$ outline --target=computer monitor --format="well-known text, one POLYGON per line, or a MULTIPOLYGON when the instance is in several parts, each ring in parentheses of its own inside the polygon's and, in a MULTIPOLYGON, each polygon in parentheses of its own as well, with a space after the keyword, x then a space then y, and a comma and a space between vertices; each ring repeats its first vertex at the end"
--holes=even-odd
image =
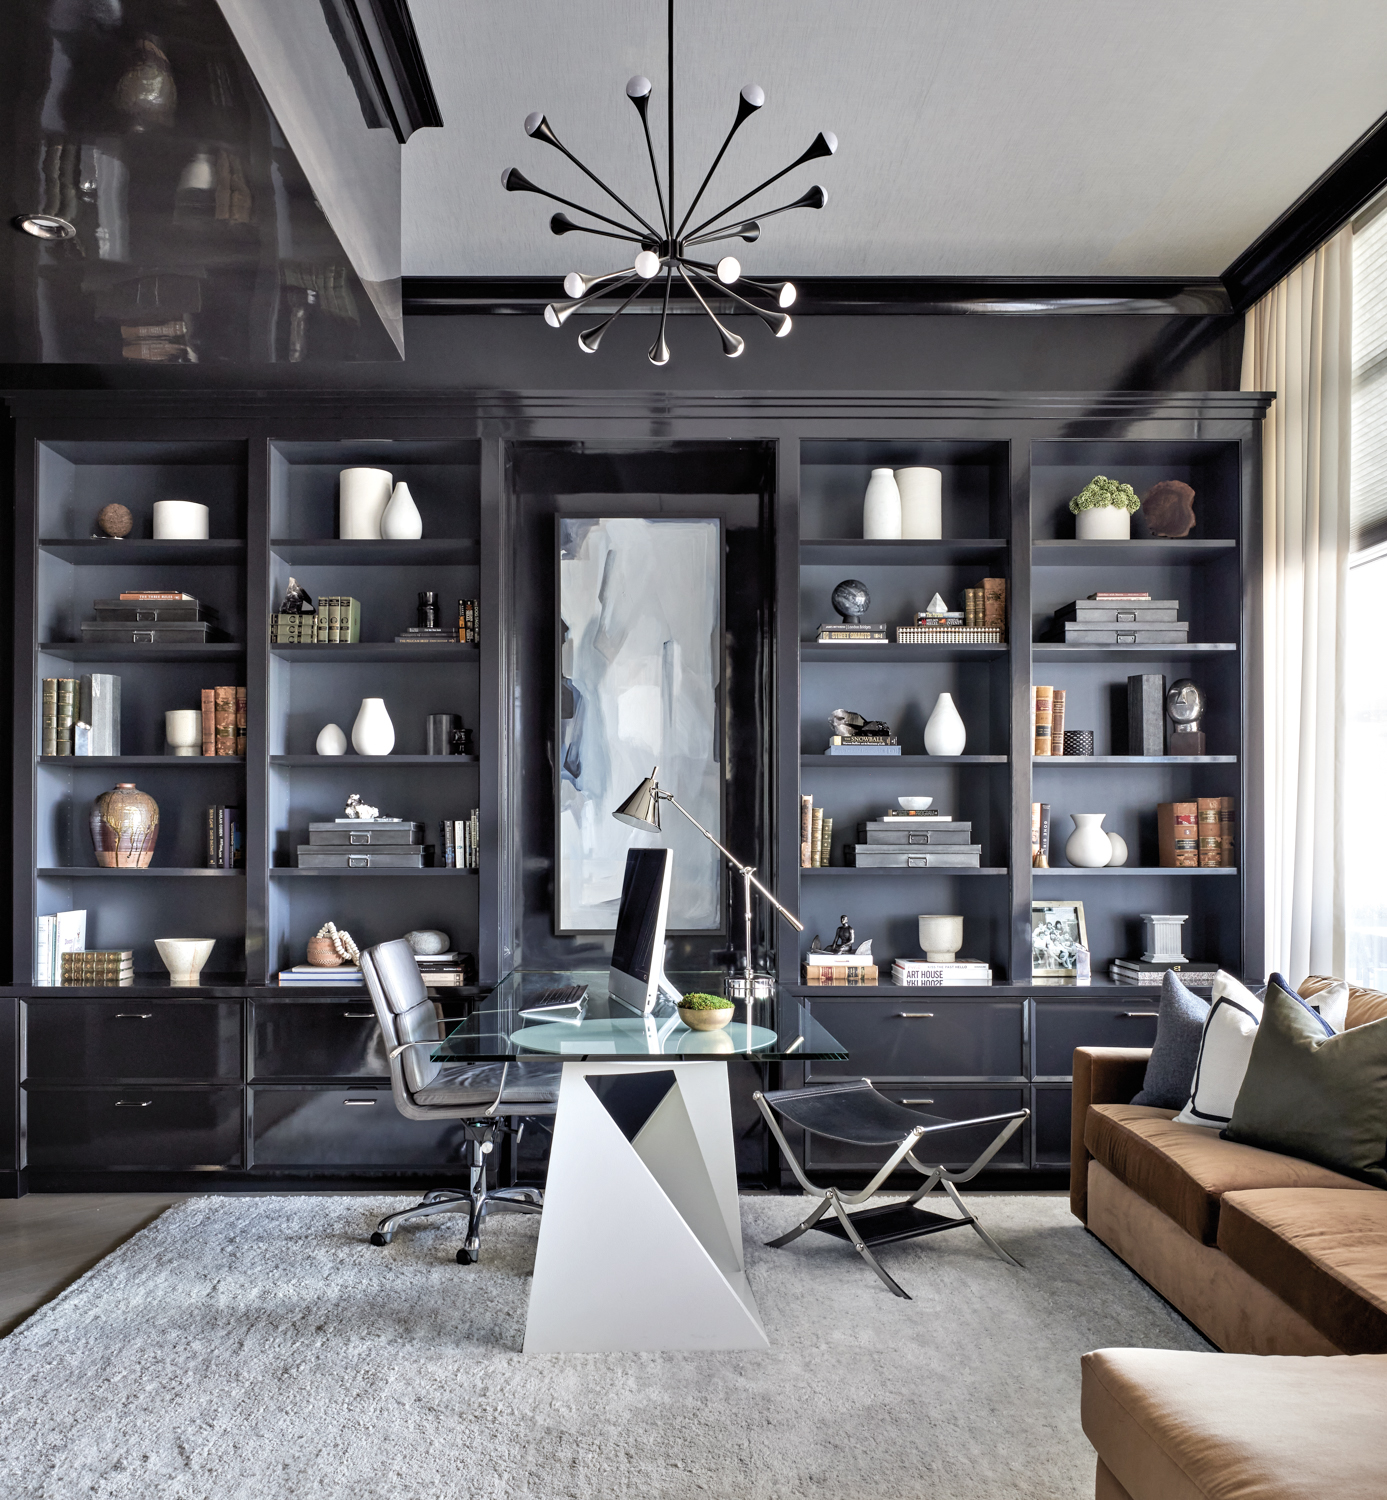
POLYGON ((680 998, 663 973, 665 937, 674 852, 667 848, 641 848, 628 851, 608 981, 609 997, 645 1016, 651 1013, 661 992, 674 999, 680 998))

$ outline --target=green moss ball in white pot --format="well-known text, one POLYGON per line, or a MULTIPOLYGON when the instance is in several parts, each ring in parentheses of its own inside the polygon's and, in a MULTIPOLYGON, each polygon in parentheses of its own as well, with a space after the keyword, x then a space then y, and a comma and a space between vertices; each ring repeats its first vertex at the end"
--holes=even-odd
POLYGON ((1081 540, 1130 540, 1130 517, 1140 506, 1140 500, 1131 486, 1100 475, 1095 477, 1081 492, 1069 501, 1069 509, 1076 517, 1076 537, 1081 540))
POLYGON ((734 1012, 733 1003, 724 997, 703 993, 691 993, 683 996, 678 1005, 679 1016, 686 1026, 695 1031, 716 1031, 726 1027, 732 1019, 734 1012))

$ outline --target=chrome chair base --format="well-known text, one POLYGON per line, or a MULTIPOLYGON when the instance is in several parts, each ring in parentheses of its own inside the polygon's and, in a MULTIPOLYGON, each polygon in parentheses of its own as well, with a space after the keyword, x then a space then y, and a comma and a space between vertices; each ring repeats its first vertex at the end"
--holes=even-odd
POLYGON ((455 1256, 459 1264, 475 1264, 479 1259, 481 1230, 488 1213, 495 1212, 542 1213, 543 1190, 532 1187, 487 1189, 485 1157, 490 1154, 501 1127, 494 1121, 468 1122, 466 1152, 469 1170, 468 1188, 434 1190, 426 1194, 419 1204, 383 1218, 369 1238, 372 1245, 381 1246, 390 1244, 396 1231, 404 1224, 438 1214, 468 1213, 468 1226, 464 1243, 455 1256))

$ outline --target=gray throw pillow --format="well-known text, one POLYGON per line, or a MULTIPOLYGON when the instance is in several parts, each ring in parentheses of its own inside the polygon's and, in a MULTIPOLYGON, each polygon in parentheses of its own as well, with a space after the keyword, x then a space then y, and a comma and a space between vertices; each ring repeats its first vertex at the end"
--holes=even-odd
POLYGON ((1188 989, 1171 970, 1163 978, 1156 1039, 1147 1065, 1142 1090, 1130 1101, 1134 1104, 1180 1110, 1189 1099, 1204 1026, 1209 1013, 1209 1002, 1188 989))
POLYGON ((1267 985, 1262 1018, 1225 1138, 1312 1161, 1377 1186, 1387 1185, 1387 1018, 1335 1034, 1277 975, 1267 985))

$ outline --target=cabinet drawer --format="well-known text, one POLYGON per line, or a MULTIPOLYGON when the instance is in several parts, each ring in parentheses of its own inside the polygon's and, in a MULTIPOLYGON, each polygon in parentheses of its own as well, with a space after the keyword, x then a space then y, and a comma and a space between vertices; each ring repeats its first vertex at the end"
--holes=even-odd
POLYGON ((162 1001, 133 998, 109 1001, 44 1000, 26 1002, 27 1077, 37 1080, 65 1078, 241 1079, 241 1003, 162 1001))
POLYGON ((1036 1001, 1036 1051, 1035 1074, 1039 1077, 1071 1077, 1074 1048, 1082 1046, 1149 1048, 1155 1043, 1158 991, 1148 1002, 1145 998, 1081 1003, 1036 1001))
POLYGON ((805 1006, 850 1053, 847 1062, 813 1062, 808 1069, 809 1078, 1025 1077, 1024 1056, 1025 1024, 1024 1001, 954 1001, 937 999, 924 990, 917 995, 871 1000, 805 1000, 805 1006))
POLYGON ((143 1168, 188 1169, 234 1167, 241 1165, 242 1099, 241 1088, 175 1089, 128 1085, 119 1088, 68 1090, 29 1089, 27 1096, 28 1162, 34 1169, 143 1168))
POLYGON ((368 1167, 431 1168, 447 1163, 461 1168, 465 1140, 463 1121, 414 1121, 401 1116, 387 1089, 356 1087, 338 1088, 288 1087, 252 1089, 253 1165, 260 1167, 368 1167))
POLYGON ((286 1004, 263 1002, 254 1005, 252 1078, 316 1077, 321 1078, 387 1078, 390 1071, 380 1029, 368 998, 337 1000, 331 1002, 286 1004))
POLYGON ((1034 1092, 1034 1108, 1033 1121, 1035 1140, 1035 1162, 1038 1167, 1069 1167, 1071 1158, 1071 1143, 1070 1138, 1072 1091, 1067 1088, 1037 1088, 1034 1092))
MULTIPOLYGON (((950 1119, 974 1118, 992 1114, 1001 1114, 1026 1107, 1025 1090, 1018 1088, 961 1089, 917 1082, 884 1088, 879 1091, 897 1103, 911 1101, 922 1113, 950 1119)), ((869 1172, 879 1168, 889 1155, 889 1148, 865 1147, 808 1134, 804 1136, 808 1170, 827 1168, 869 1172)), ((990 1125, 943 1136, 935 1148, 922 1142, 920 1159, 928 1165, 941 1164, 954 1169, 970 1166, 993 1138, 1000 1126, 990 1125)), ((1024 1166, 1027 1126, 1023 1123, 989 1165, 1019 1167, 1024 1166)), ((902 1170, 912 1177, 916 1175, 908 1163, 902 1170)))

